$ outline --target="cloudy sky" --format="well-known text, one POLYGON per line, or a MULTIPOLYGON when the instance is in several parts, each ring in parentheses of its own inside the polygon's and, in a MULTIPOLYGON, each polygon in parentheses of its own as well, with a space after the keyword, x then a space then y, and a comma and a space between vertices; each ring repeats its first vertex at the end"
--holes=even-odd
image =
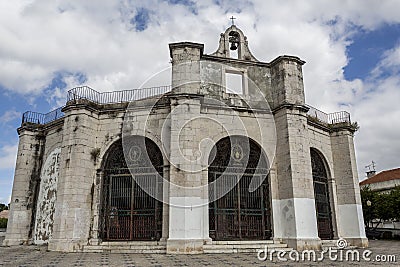
POLYGON ((250 49, 259 60, 268 62, 283 54, 298 56, 307 62, 303 68, 307 103, 327 112, 342 110, 351 112, 352 120, 359 122, 360 128, 355 137, 357 159, 360 179, 364 178, 365 166, 374 160, 378 171, 386 169, 399 167, 400 149, 399 133, 400 129, 400 0, 317 0, 313 1, 251 0, 206 0, 198 1, 182 0, 150 0, 146 1, 110 0, 83 1, 79 0, 0 0, 0 152, 0 204, 10 199, 18 138, 16 130, 20 123, 22 113, 27 110, 45 112, 64 104, 66 90, 82 84, 88 85, 100 91, 137 88, 151 75, 169 66, 168 42, 191 41, 205 44, 205 53, 211 53, 216 50, 220 34, 230 25, 229 17, 236 17, 236 23, 248 37, 250 49))

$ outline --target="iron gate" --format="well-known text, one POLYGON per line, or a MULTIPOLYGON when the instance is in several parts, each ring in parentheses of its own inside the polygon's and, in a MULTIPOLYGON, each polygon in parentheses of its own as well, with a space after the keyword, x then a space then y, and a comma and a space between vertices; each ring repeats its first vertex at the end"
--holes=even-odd
POLYGON ((243 175, 235 173, 221 173, 211 170, 209 174, 212 180, 218 179, 219 181, 209 188, 211 194, 219 195, 226 186, 232 187, 232 183, 238 183, 226 195, 209 204, 209 217, 210 237, 215 240, 242 240, 269 239, 271 235, 269 196, 268 178, 261 174, 245 174, 243 175), (252 192, 249 191, 249 186, 253 178, 256 179, 263 179, 264 181, 258 189, 252 192))
POLYGON ((124 156, 121 142, 116 143, 110 150, 105 167, 103 184, 101 218, 100 222, 101 236, 104 240, 116 241, 121 240, 160 240, 162 233, 162 203, 152 196, 157 196, 158 200, 162 194, 162 186, 163 182, 162 175, 162 156, 155 144, 150 141, 143 142, 139 139, 134 142, 135 155, 140 155, 145 148, 149 154, 150 160, 142 160, 143 156, 136 162, 134 167, 127 168, 124 156), (144 143, 147 147, 142 147, 144 143))
POLYGON ((217 199, 209 203, 209 233, 211 238, 215 240, 244 240, 269 239, 271 236, 271 216, 268 177, 267 161, 259 146, 247 137, 237 136, 222 139, 218 142, 211 153, 213 156, 208 172, 209 180, 209 198, 212 200, 217 199), (250 189, 255 180, 260 187, 250 189), (246 142, 250 142, 247 149, 242 144, 246 142), (225 188, 233 188, 224 195, 225 188))
POLYGON ((333 236, 330 201, 329 196, 328 177, 324 162, 322 157, 313 149, 311 149, 311 154, 312 172, 313 178, 314 192, 316 211, 318 231, 319 238, 328 240, 333 238, 333 236))
MULTIPOLYGON (((106 215, 107 234, 106 239, 109 240, 159 240, 161 236, 162 218, 162 204, 146 192, 137 184, 136 179, 142 178, 156 181, 156 174, 144 174, 134 178, 130 175, 110 176, 110 185, 109 198, 106 215)), ((153 183, 155 190, 159 190, 157 183, 153 183)))

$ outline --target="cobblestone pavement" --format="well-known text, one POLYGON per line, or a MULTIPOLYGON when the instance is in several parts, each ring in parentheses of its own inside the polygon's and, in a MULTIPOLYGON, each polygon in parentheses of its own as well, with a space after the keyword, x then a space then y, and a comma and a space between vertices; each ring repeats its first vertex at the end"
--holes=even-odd
MULTIPOLYGON (((257 257, 257 253, 227 254, 176 255, 154 254, 128 254, 124 253, 120 254, 100 253, 68 253, 52 252, 46 251, 46 247, 30 246, 8 247, 0 247, 0 266, 84 266, 152 266, 156 267, 167 266, 318 266, 400 266, 400 241, 371 241, 369 250, 373 253, 370 255, 371 261, 367 262, 362 260, 359 262, 355 261, 349 262, 331 261, 327 258, 322 262, 314 262, 310 261, 300 262, 296 262, 289 260, 285 262, 278 261, 276 258, 272 261, 260 261, 257 257), (376 255, 395 255, 397 262, 378 262, 374 260, 376 255)), ((360 254, 364 251, 360 249, 360 254)))

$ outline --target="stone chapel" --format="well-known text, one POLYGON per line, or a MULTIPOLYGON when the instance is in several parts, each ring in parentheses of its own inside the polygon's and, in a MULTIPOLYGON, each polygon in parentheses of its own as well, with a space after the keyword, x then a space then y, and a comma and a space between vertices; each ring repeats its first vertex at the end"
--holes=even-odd
POLYGON ((19 145, 8 225, 4 245, 37 244, 48 244, 49 250, 71 252, 75 251, 157 253, 223 253, 255 251, 264 247, 287 249, 321 249, 324 243, 343 238, 351 245, 365 247, 369 244, 365 234, 353 139, 357 125, 351 122, 349 113, 343 111, 328 114, 305 104, 302 67, 305 62, 298 57, 283 55, 270 62, 261 62, 250 52, 247 38, 235 24, 220 35, 219 47, 215 53, 204 54, 204 44, 189 42, 170 43, 169 47, 172 67, 170 84, 157 87, 100 93, 86 86, 70 89, 65 106, 46 114, 25 112, 19 130, 19 145))

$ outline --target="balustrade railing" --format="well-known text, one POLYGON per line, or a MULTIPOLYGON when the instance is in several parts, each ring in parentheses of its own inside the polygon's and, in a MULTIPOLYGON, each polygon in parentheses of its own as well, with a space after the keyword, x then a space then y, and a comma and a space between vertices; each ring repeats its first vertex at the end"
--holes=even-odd
POLYGON ((46 124, 64 117, 64 113, 62 111, 63 106, 45 114, 36 112, 30 111, 25 112, 22 117, 22 124, 27 123, 42 124, 46 124))
MULTIPOLYGON (((132 101, 163 94, 171 91, 171 86, 163 86, 148 88, 125 90, 121 91, 105 92, 101 93, 87 86, 76 87, 68 91, 67 98, 67 102, 77 100, 85 99, 98 104, 111 104, 122 103, 132 101)), ((307 115, 318 120, 318 121, 329 124, 342 123, 346 122, 350 123, 350 114, 345 111, 330 113, 326 113, 311 106, 308 106, 309 110, 307 115)), ((64 113, 61 111, 63 106, 48 113, 44 114, 31 111, 28 111, 23 114, 22 123, 46 124, 64 117, 64 113)))
POLYGON ((68 91, 67 101, 70 101, 82 99, 86 99, 95 103, 100 104, 109 104, 122 103, 132 101, 163 94, 171 91, 171 86, 163 86, 147 88, 135 89, 118 91, 106 92, 99 92, 87 86, 77 87, 72 89, 68 91))
POLYGON ((307 105, 309 109, 307 113, 310 117, 314 118, 324 123, 330 124, 343 123, 351 123, 350 117, 350 113, 343 111, 331 113, 326 113, 311 106, 307 105))

